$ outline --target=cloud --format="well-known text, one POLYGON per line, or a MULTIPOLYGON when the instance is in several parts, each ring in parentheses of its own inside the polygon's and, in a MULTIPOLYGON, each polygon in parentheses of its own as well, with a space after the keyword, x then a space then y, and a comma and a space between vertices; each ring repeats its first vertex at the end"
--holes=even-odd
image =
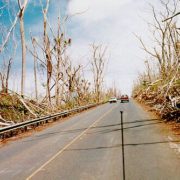
POLYGON ((74 14, 84 12, 79 16, 78 17, 79 19, 88 21, 88 23, 97 21, 112 17, 114 17, 121 8, 125 4, 129 3, 131 0, 97 0, 99 1, 95 0, 71 0, 68 7, 68 11, 70 14, 74 14))
MULTIPOLYGON (((139 43, 133 33, 143 35, 148 42, 147 38, 148 32, 148 28, 146 22, 144 22, 144 19, 150 19, 151 14, 147 13, 149 6, 146 0, 137 0, 136 3, 131 0, 84 0, 71 0, 68 5, 67 9, 69 14, 74 14, 78 12, 83 12, 85 13, 76 16, 72 19, 70 28, 69 32, 72 37, 72 42, 71 55, 77 59, 80 56, 90 57, 90 53, 88 54, 90 49, 90 45, 94 42, 107 45, 111 56, 108 65, 108 70, 106 74, 106 85, 111 86, 114 81, 115 81, 118 88, 125 92, 130 94, 133 86, 133 82, 137 77, 139 71, 143 71, 144 67, 144 61, 145 55, 143 51, 139 48, 139 43)), ((82 64, 89 60, 88 58, 84 58, 82 64)))
MULTIPOLYGON (((146 42, 150 44, 149 38, 148 27, 144 19, 149 20, 151 19, 151 14, 149 4, 149 0, 135 0, 137 1, 129 0, 71 0, 67 1, 63 0, 56 1, 52 0, 48 16, 49 22, 54 30, 57 26, 57 19, 60 9, 63 15, 65 10, 69 15, 77 14, 71 18, 67 25, 67 33, 72 39, 72 45, 69 51, 70 56, 75 64, 79 63, 85 65, 87 64, 91 57, 90 44, 94 43, 108 45, 108 52, 110 56, 108 67, 105 78, 106 82, 105 85, 109 87, 116 81, 116 86, 124 92, 130 94, 134 79, 136 79, 138 72, 144 70, 144 60, 146 56, 144 52, 140 49, 140 45, 135 37, 133 33, 143 36, 146 42)), ((42 29, 43 21, 40 6, 33 10, 40 13, 32 13, 31 9, 32 3, 30 3, 26 12, 27 14, 26 24, 28 28, 26 30, 28 34, 30 29, 33 35, 37 36, 42 40, 42 29), (33 20, 29 21, 31 17, 33 20)), ((159 3, 157 0, 153 0, 150 2, 160 9, 159 3)), ((31 82, 33 77, 31 73, 27 73, 29 77, 26 78, 31 82)), ((34 88, 29 85, 27 85, 28 92, 29 90, 34 88)), ((86 77, 91 78, 88 69, 86 77)), ((31 61, 31 59, 29 57, 27 61, 31 61)), ((31 1, 35 3, 35 0, 31 1)))

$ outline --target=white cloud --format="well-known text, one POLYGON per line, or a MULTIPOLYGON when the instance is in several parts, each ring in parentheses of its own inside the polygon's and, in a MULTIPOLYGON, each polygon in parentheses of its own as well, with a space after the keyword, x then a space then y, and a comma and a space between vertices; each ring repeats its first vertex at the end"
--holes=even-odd
POLYGON ((88 22, 101 20, 112 17, 118 12, 123 5, 129 3, 131 0, 92 0, 71 0, 68 9, 68 11, 70 14, 74 14, 84 12, 79 16, 79 19, 85 20, 89 21, 88 22))
MULTIPOLYGON (((68 14, 75 14, 83 11, 84 13, 74 16, 71 20, 69 24, 70 29, 67 29, 68 34, 72 37, 72 46, 70 49, 70 55, 73 61, 86 65, 90 57, 90 46, 93 42, 108 45, 108 49, 111 55, 108 67, 108 71, 106 74, 106 85, 111 86, 115 80, 119 89, 126 93, 130 93, 132 88, 133 82, 137 76, 138 72, 144 70, 144 61, 145 55, 139 47, 140 46, 137 40, 133 34, 134 33, 141 35, 149 42, 147 39, 148 33, 146 22, 144 22, 144 19, 151 19, 151 15, 150 8, 148 4, 149 0, 135 0, 137 1, 129 0, 70 0, 68 4, 67 11, 68 14)), ((57 25, 57 18, 61 3, 57 4, 56 5, 55 0, 52 3, 52 7, 53 11, 49 15, 49 21, 54 30, 57 25)), ((31 30, 35 35, 39 35, 42 30, 42 18, 39 23, 31 25, 31 30)), ((28 83, 27 92, 34 88, 32 83, 28 83)), ((32 82, 32 75, 28 74, 28 82, 32 82)), ((151 3, 159 6, 157 0, 152 0, 151 3)), ((87 74, 89 77, 89 70, 87 74)))
MULTIPOLYGON (((148 35, 147 25, 143 19, 150 19, 151 14, 148 12, 150 8, 146 0, 137 0, 136 2, 131 0, 74 0, 70 0, 68 8, 68 13, 73 14, 77 12, 81 12, 85 11, 84 13, 74 17, 71 22, 73 25, 69 31, 72 35, 73 43, 71 50, 71 55, 77 59, 80 56, 84 56, 88 57, 87 53, 90 49, 89 45, 94 42, 98 43, 102 43, 108 45, 111 56, 110 61, 108 65, 108 71, 106 75, 106 85, 112 85, 112 82, 116 81, 117 87, 121 89, 123 92, 130 93, 132 88, 133 82, 136 78, 138 74, 138 72, 144 70, 144 61, 145 55, 139 47, 140 45, 138 41, 135 37, 133 33, 135 33, 144 36, 147 41, 147 33, 148 35)), ((83 59, 82 64, 85 60, 83 59)))

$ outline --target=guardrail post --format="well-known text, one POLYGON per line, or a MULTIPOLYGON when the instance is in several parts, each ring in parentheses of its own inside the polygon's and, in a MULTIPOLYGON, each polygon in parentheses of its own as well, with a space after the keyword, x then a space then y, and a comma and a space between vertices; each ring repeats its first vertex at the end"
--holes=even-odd
POLYGON ((24 129, 25 133, 27 130, 27 126, 25 126, 24 129))
POLYGON ((1 134, 0 137, 3 141, 5 139, 4 134, 1 134))
POLYGON ((13 135, 13 131, 10 131, 10 137, 14 136, 13 135))

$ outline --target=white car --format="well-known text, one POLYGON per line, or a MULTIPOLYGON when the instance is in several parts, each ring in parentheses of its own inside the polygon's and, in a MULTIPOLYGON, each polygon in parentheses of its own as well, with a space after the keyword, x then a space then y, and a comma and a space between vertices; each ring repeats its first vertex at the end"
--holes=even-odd
POLYGON ((116 103, 117 102, 117 98, 116 97, 112 97, 109 99, 109 103, 116 103))

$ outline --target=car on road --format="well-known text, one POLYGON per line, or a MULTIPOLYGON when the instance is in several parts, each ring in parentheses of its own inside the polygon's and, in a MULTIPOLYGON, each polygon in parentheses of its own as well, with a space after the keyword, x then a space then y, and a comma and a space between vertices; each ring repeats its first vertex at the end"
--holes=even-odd
POLYGON ((116 97, 112 97, 109 99, 109 103, 116 103, 117 102, 117 98, 116 97))
POLYGON ((124 102, 129 102, 129 98, 128 95, 122 95, 120 99, 122 104, 124 102))

